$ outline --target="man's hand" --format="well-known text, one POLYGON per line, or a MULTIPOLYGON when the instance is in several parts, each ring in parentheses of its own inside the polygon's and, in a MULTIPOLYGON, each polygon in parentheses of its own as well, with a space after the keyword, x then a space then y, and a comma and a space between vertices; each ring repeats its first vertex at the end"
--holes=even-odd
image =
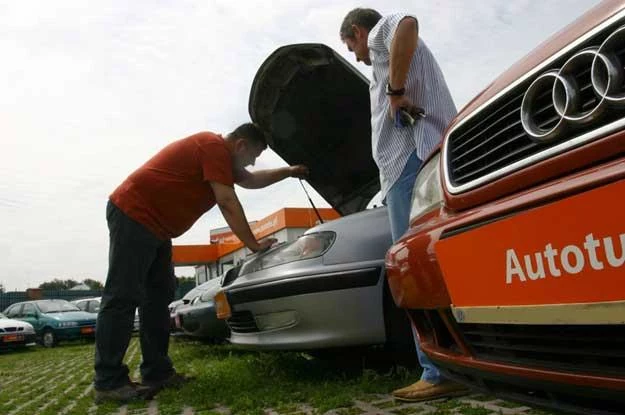
POLYGON ((258 248, 256 249, 251 249, 252 251, 257 252, 262 252, 268 250, 273 245, 278 242, 276 238, 268 238, 263 240, 258 243, 258 248))
POLYGON ((289 167, 289 171, 290 177, 298 178, 300 179, 304 179, 308 177, 309 175, 309 170, 307 166, 303 165, 294 165, 296 166, 291 166, 289 167))
POLYGON ((398 110, 402 108, 406 109, 410 113, 411 113, 410 109, 416 106, 404 95, 398 96, 393 96, 389 96, 390 107, 390 111, 389 116, 390 114, 391 119, 395 120, 395 115, 398 110))

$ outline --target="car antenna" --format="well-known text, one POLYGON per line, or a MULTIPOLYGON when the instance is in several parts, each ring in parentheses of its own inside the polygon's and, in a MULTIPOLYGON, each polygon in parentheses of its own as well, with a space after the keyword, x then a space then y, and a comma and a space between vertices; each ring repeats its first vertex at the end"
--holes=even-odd
POLYGON ((325 223, 324 222, 316 207, 310 197, 303 183, 302 179, 299 179, 299 181, 306 195, 316 214, 321 224, 325 223))

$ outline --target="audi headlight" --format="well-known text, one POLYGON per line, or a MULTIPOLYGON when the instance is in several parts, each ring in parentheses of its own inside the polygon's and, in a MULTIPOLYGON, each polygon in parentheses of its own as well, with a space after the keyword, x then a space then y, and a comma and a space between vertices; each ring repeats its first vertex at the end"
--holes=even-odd
POLYGON ((438 153, 423 167, 417 176, 413 190, 411 211, 410 216, 410 221, 439 206, 442 202, 443 198, 440 180, 440 153, 438 153))
POLYGON ((305 234, 292 243, 282 245, 245 263, 241 268, 240 275, 251 273, 267 268, 295 261, 317 257, 323 255, 331 246, 335 238, 334 232, 319 232, 317 233, 305 234))

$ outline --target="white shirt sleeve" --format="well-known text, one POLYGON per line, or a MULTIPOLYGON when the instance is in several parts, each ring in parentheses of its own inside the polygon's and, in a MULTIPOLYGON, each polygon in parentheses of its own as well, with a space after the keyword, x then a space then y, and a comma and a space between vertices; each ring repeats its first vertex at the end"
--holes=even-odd
POLYGON ((399 23, 408 16, 417 20, 416 16, 409 14, 404 14, 400 13, 386 16, 384 16, 372 30, 369 35, 368 44, 369 48, 383 55, 390 55, 391 46, 399 23))

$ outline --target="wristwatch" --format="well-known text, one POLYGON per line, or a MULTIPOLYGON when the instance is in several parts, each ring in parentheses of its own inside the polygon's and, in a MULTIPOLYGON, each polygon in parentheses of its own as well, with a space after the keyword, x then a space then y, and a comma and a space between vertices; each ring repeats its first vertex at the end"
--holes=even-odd
POLYGON ((386 95, 391 96, 400 96, 404 95, 405 91, 405 88, 403 87, 399 89, 393 89, 390 84, 391 83, 387 83, 386 91, 386 95))

